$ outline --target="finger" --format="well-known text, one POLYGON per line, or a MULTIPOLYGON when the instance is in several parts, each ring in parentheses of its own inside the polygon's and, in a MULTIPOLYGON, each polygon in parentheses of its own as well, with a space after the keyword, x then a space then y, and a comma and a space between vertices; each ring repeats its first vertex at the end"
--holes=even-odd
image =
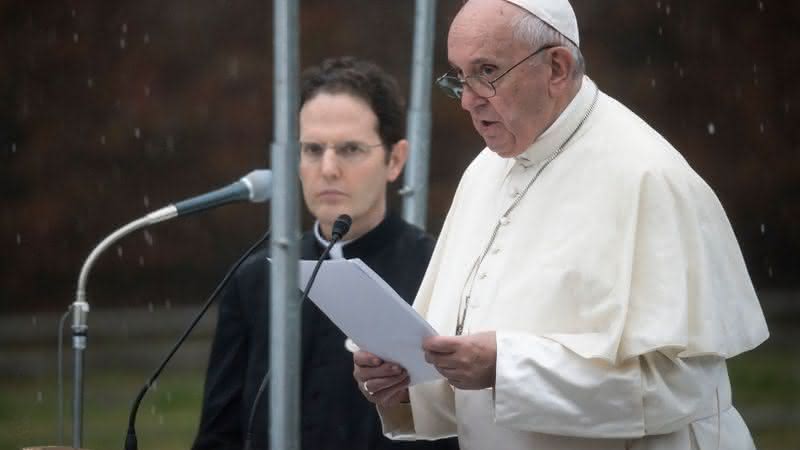
POLYGON ((395 397, 399 397, 398 395, 408 387, 410 379, 408 375, 406 374, 392 386, 373 393, 373 398, 376 403, 385 406, 392 406, 393 404, 389 400, 395 397))
POLYGON ((353 359, 355 364, 359 366, 368 367, 376 367, 385 362, 375 355, 371 353, 364 351, 358 351, 353 354, 353 359))
POLYGON ((366 381, 366 386, 370 392, 374 394, 379 393, 397 386, 397 385, 402 383, 409 378, 407 373, 403 373, 396 376, 370 379, 366 381))
POLYGON ((364 381, 376 378, 382 378, 396 376, 401 374, 405 371, 403 368, 395 364, 385 363, 375 367, 354 366, 354 376, 357 380, 364 381))
POLYGON ((459 346, 460 341, 459 337, 439 336, 432 336, 425 339, 422 346, 425 351, 437 353, 453 353, 459 346))

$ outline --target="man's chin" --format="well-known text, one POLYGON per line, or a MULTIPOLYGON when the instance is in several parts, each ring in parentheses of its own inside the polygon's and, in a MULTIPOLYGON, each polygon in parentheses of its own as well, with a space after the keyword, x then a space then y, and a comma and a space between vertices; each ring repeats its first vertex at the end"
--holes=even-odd
POLYGON ((503 158, 508 158, 513 157, 517 154, 513 148, 509 146, 496 145, 492 145, 488 142, 486 142, 488 148, 499 156, 503 158))

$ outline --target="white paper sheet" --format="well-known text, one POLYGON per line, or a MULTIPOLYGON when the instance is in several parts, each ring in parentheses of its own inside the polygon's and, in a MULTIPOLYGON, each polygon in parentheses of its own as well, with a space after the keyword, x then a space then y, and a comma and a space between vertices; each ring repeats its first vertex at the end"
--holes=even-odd
MULTIPOLYGON (((323 261, 308 297, 359 347, 384 359, 401 365, 408 371, 411 385, 432 381, 442 377, 434 367, 426 362, 421 346, 424 337, 437 335, 436 331, 381 278, 359 259, 337 259, 323 261)), ((317 261, 300 261, 300 290, 304 289, 317 261)))

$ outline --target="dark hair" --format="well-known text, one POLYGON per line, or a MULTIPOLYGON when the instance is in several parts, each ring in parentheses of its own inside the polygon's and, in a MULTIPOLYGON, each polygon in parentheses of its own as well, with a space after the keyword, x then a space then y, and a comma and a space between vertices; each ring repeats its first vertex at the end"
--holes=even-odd
POLYGON ((404 103, 395 79, 373 63, 351 57, 326 58, 319 66, 311 67, 302 72, 300 105, 303 105, 320 93, 335 94, 345 93, 364 100, 371 108, 378 118, 378 133, 384 146, 389 150, 399 141, 405 137, 404 103))

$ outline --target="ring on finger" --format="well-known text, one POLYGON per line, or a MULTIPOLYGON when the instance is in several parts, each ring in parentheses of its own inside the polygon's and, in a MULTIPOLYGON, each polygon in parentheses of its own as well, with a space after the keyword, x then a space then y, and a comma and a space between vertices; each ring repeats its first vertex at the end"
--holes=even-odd
POLYGON ((375 394, 371 391, 370 391, 367 385, 367 381, 364 381, 362 385, 363 388, 365 392, 366 392, 371 396, 373 396, 375 394))

